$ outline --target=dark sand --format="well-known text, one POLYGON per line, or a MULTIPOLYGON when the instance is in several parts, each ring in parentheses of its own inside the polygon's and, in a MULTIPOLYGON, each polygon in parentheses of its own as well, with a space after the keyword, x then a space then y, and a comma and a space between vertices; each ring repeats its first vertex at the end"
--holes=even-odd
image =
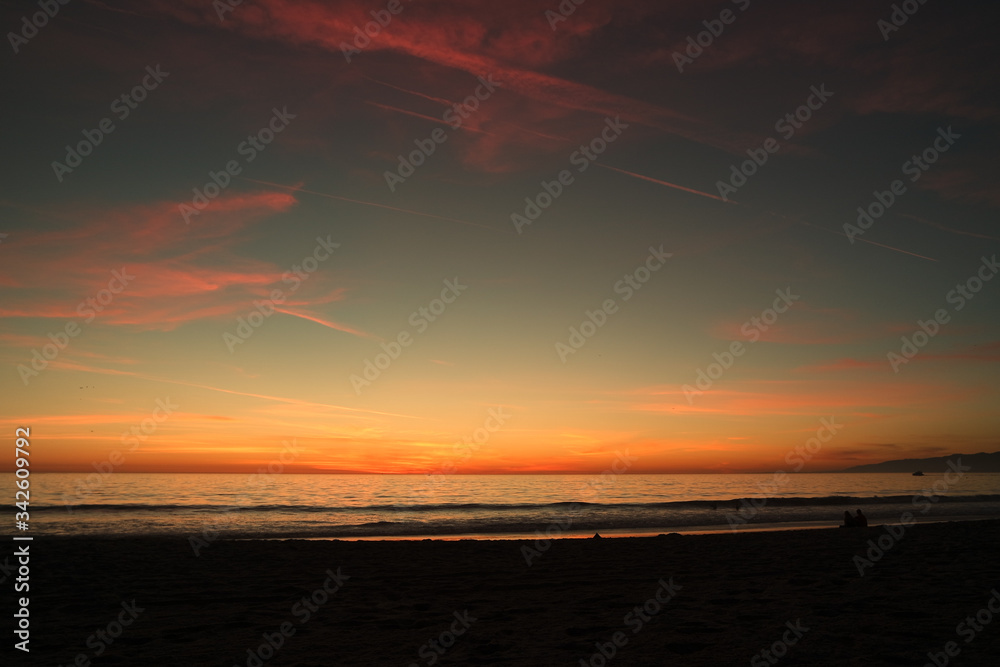
POLYGON ((826 530, 556 541, 528 568, 519 541, 218 541, 195 556, 186 540, 36 539, 31 545, 31 655, 4 648, 5 664, 70 665, 81 652, 96 665, 247 665, 247 648, 256 648, 285 621, 294 632, 266 665, 428 665, 438 654, 420 647, 458 623, 454 614, 466 611, 476 619, 434 665, 580 665, 616 632, 626 640, 607 665, 766 665, 752 657, 782 638, 788 621, 808 629, 777 665, 925 665, 928 651, 939 652, 952 640, 962 652, 949 663, 961 666, 1000 664, 1000 614, 968 643, 955 629, 961 621, 985 608, 994 588, 1000 589, 999 520, 912 526, 862 578, 853 562, 884 529, 826 530), (291 607, 325 583, 327 569, 350 576, 341 588, 304 623, 291 607), (88 637, 118 618, 123 600, 144 609, 100 657, 93 657, 100 644, 88 637), (675 597, 637 628, 639 616, 625 617, 657 593, 660 579, 680 585, 675 597))

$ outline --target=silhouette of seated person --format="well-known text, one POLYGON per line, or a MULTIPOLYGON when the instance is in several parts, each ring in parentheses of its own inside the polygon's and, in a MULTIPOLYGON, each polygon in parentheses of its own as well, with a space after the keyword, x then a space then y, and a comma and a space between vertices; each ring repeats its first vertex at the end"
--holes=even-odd
POLYGON ((840 527, 857 527, 856 519, 849 513, 851 512, 844 510, 844 524, 840 527))
POLYGON ((859 527, 868 527, 868 522, 867 518, 860 509, 856 510, 856 515, 854 519, 855 525, 859 527))

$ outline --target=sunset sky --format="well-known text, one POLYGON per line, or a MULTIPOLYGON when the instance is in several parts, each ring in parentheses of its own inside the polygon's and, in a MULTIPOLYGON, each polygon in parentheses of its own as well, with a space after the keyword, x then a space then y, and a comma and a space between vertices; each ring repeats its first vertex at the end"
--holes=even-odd
POLYGON ((200 0, 129 3, 76 0, 32 31, 22 19, 40 10, 28 2, 3 7, 5 104, 0 235, 0 331, 5 428, 32 427, 32 471, 86 471, 114 456, 120 471, 246 471, 275 460, 295 442, 293 472, 491 473, 602 471, 627 449, 634 473, 789 470, 786 455, 815 435, 823 418, 843 425, 802 469, 822 471, 889 459, 1000 450, 1000 300, 997 166, 1000 62, 986 2, 928 2, 894 30, 891 2, 634 2, 587 0, 564 18, 556 1, 468 2, 454 0, 309 2, 251 0, 232 6, 200 0), (891 363, 903 341, 937 316, 912 359, 891 363), (858 209, 876 203, 876 190, 889 209, 858 233, 858 209), (711 366, 741 341, 730 368, 711 366), (732 174, 755 155, 744 183, 732 174), (415 170, 399 167, 420 146, 415 170))

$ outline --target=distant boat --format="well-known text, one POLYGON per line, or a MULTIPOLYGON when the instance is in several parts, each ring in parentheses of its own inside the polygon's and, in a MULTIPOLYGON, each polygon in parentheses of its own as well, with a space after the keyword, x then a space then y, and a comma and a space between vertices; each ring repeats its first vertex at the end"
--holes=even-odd
POLYGON ((921 471, 917 471, 913 473, 912 476, 924 476, 924 473, 921 471))

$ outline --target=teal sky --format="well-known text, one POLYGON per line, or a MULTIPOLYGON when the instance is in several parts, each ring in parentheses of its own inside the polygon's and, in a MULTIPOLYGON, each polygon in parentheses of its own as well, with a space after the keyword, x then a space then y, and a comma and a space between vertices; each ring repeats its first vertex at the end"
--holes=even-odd
MULTIPOLYGON (((28 39, 7 38, 0 283, 0 338, 7 372, 0 376, 12 426, 30 420, 42 437, 46 470, 84 470, 123 446, 123 436, 167 397, 181 405, 126 457, 122 470, 233 470, 254 467, 293 438, 304 444, 299 471, 429 472, 452 460, 452 444, 477 431, 499 405, 512 415, 459 472, 599 471, 625 447, 637 455, 636 472, 774 470, 830 416, 846 424, 811 463, 816 472, 884 459, 996 450, 1000 280, 988 281, 959 311, 950 291, 993 273, 998 243, 996 46, 983 3, 926 3, 897 30, 885 31, 892 3, 586 2, 564 21, 550 22, 545 3, 407 2, 348 63, 341 49, 384 3, 247 2, 220 16, 204 2, 81 2, 66 4, 28 39), (949 318, 909 362, 893 368, 888 355, 940 308, 949 318), (568 168, 574 181, 530 224, 517 229, 511 218, 568 168), (188 223, 181 209, 233 159, 241 172, 188 223), (863 235, 845 228, 898 178, 907 189, 863 235), (628 301, 614 286, 660 247, 671 256, 628 301), (740 330, 787 289, 799 297, 754 343, 740 330), (558 348, 608 298, 617 308, 580 348, 561 359, 558 348), (77 310, 123 268, 135 276, 90 323, 77 310), (250 336, 228 347, 225 336, 276 290, 285 298, 250 336), (421 332, 410 318, 456 279, 468 287, 421 332), (675 58, 726 9, 733 19, 681 72, 675 58), (402 332, 413 342, 360 391, 355 379, 402 332), (71 172, 56 167, 105 119, 115 126, 71 172), (385 177, 419 142, 434 153, 391 191, 385 177), (288 275, 317 249, 318 237, 340 246, 294 289, 288 275), (276 109, 291 116, 251 162, 239 146, 269 126, 276 109), (737 340, 747 349, 705 389, 695 382, 737 340), (750 152, 767 158, 736 192, 719 190, 750 152), (82 331, 43 365, 31 358, 74 322, 82 331), (593 162, 578 157, 616 118, 620 129, 593 162), (903 165, 927 149, 935 161, 913 181, 903 165), (123 119, 119 102, 145 79, 148 89, 123 119), (806 121, 787 139, 775 124, 796 111, 806 121), (449 121, 462 103, 467 117, 457 129, 449 121), (931 147, 951 131, 945 151, 931 147), (155 84, 146 67, 167 73, 155 84)), ((16 35, 33 6, 7 6, 2 24, 16 35)))

